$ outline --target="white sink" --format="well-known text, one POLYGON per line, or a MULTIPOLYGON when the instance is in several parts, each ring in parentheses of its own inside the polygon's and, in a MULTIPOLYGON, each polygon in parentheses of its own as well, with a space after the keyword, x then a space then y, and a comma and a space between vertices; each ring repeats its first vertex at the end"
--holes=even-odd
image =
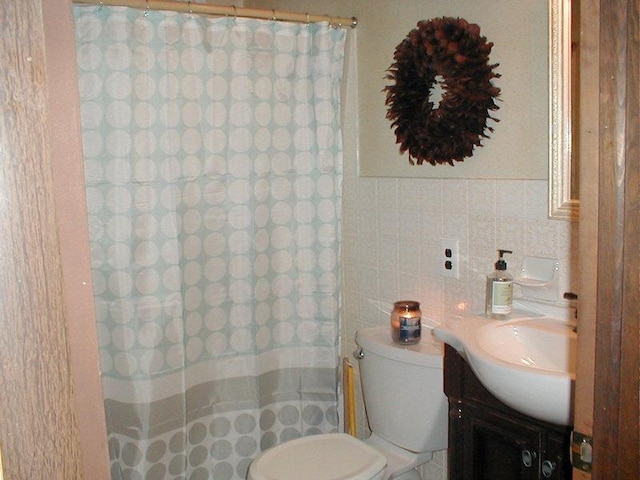
POLYGON ((577 337, 574 324, 566 319, 535 315, 517 315, 508 320, 490 320, 480 316, 452 319, 433 329, 436 337, 452 346, 465 358, 480 381, 496 398, 512 408, 537 419, 560 425, 571 425, 573 418, 572 406, 577 348, 577 337))

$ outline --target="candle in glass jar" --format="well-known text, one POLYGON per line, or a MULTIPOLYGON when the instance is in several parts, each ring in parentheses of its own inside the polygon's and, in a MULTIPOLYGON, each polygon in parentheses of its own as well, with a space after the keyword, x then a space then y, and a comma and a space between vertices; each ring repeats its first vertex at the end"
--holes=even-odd
POLYGON ((394 308, 391 314, 391 322, 392 338, 394 342, 405 345, 411 345, 419 342, 421 337, 421 316, 420 303, 416 301, 407 300, 394 302, 394 308))

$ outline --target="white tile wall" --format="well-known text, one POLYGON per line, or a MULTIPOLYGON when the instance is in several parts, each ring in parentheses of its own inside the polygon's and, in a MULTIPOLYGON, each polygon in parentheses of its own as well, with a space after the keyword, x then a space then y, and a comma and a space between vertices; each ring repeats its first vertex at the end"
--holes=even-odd
POLYGON ((514 253, 506 256, 510 271, 517 272, 524 256, 540 256, 560 259, 561 285, 558 294, 574 289, 575 266, 571 254, 575 223, 546 219, 547 181, 359 178, 355 176, 345 178, 343 216, 343 250, 345 323, 354 322, 368 325, 386 322, 389 307, 395 300, 409 298, 421 301, 424 314, 439 318, 445 312, 461 308, 471 311, 482 311, 484 299, 484 280, 496 261, 498 248, 512 249, 514 253), (459 240, 460 276, 458 280, 441 277, 438 270, 441 261, 440 240, 445 237, 459 240), (372 304, 385 307, 371 309, 372 304), (512 216, 497 213, 508 211, 512 216))

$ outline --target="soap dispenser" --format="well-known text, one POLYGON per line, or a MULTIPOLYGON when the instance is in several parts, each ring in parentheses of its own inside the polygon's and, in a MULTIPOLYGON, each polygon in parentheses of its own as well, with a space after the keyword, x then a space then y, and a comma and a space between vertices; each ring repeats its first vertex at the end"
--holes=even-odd
POLYGON ((513 289, 513 277, 507 270, 507 264, 503 257, 505 253, 513 253, 511 250, 498 250, 499 256, 498 260, 495 264, 495 270, 487 276, 486 285, 486 316, 495 319, 505 319, 512 311, 513 289))

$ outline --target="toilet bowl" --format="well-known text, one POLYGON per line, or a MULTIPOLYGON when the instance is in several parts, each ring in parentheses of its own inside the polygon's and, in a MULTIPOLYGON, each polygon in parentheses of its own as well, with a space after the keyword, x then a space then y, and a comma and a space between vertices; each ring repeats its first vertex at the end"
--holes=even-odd
POLYGON ((360 329, 356 334, 362 390, 371 436, 363 441, 346 434, 321 434, 292 440, 273 447, 259 454, 249 466, 247 480, 421 480, 416 468, 432 459, 433 451, 444 450, 447 445, 447 399, 443 392, 443 345, 430 335, 425 335, 418 344, 409 346, 398 345, 392 342, 389 326, 360 329))

